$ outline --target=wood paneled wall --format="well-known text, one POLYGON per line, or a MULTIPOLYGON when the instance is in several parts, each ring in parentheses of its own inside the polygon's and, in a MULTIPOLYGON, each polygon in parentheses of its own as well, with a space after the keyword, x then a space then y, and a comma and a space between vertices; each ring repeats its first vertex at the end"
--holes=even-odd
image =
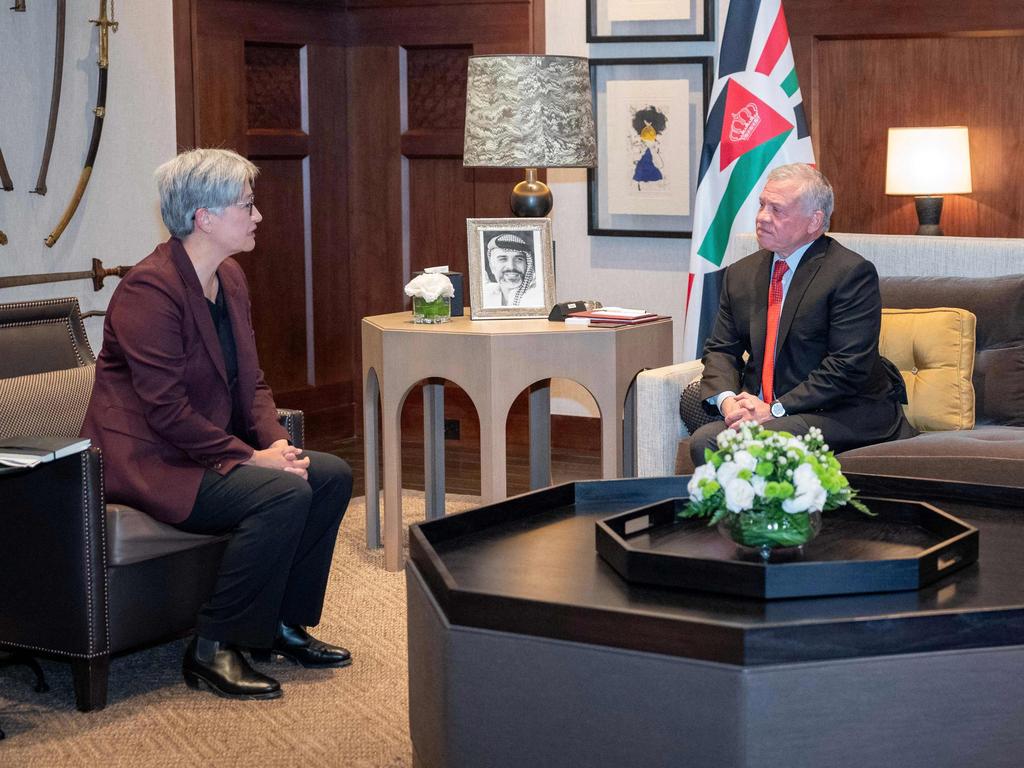
POLYGON ((508 195, 518 173, 464 169, 461 158, 467 57, 474 53, 543 52, 544 0, 174 0, 177 123, 179 146, 231 146, 253 158, 262 169, 258 195, 265 217, 256 253, 241 257, 252 286, 255 324, 263 366, 280 404, 307 410, 307 425, 323 439, 355 434, 361 389, 360 321, 363 316, 401 310, 408 305, 402 289, 411 271, 439 262, 467 272, 465 218, 508 215, 508 195), (302 51, 309 125, 296 124, 303 107, 297 75, 302 51), (312 219, 312 261, 305 264, 305 220, 312 219), (309 184, 304 186, 303 165, 308 166, 309 184))
POLYGON ((886 137, 888 127, 967 125, 970 131, 974 193, 946 198, 941 222, 947 235, 1024 237, 1024 119, 1024 90, 1024 2, 1011 0, 785 0, 786 13, 818 163, 836 189, 836 207, 833 230, 887 233, 913 233, 917 225, 912 197, 884 195, 886 137))

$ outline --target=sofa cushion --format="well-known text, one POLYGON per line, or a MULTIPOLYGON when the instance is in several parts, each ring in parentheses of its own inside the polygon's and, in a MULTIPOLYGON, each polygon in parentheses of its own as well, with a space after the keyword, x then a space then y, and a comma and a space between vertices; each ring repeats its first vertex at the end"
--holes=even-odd
POLYGON ((94 379, 95 365, 89 364, 73 368, 0 379, 0 438, 23 435, 40 435, 64 437, 74 437, 79 434, 91 394, 94 379))
POLYGON ((976 315, 976 355, 972 380, 975 392, 976 425, 997 424, 1024 426, 1024 274, 987 278, 919 277, 883 277, 880 281, 883 306, 894 308, 963 307, 976 315))
POLYGON ((201 544, 228 539, 227 535, 210 535, 189 533, 179 530, 129 506, 111 503, 106 505, 108 566, 121 566, 151 559, 197 546, 201 544))
POLYGON ((978 426, 972 430, 922 433, 915 437, 862 447, 838 455, 843 471, 894 476, 903 476, 1024 488, 1024 427, 997 426, 978 426))
POLYGON ((956 430, 973 428, 975 420, 975 402, 972 382, 975 354, 975 315, 963 309, 942 307, 914 309, 883 309, 879 346, 880 353, 898 367, 906 385, 908 400, 905 410, 908 421, 918 431, 956 430))

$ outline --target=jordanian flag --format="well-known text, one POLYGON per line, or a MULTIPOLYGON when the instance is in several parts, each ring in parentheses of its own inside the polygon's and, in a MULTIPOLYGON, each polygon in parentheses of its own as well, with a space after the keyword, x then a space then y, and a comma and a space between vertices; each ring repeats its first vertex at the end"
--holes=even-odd
POLYGON ((684 336, 684 359, 699 358, 716 316, 726 251, 732 232, 753 232, 759 196, 766 174, 772 167, 794 162, 815 163, 781 0, 730 0, 718 51, 718 73, 711 96, 711 107, 705 129, 695 206, 684 336))

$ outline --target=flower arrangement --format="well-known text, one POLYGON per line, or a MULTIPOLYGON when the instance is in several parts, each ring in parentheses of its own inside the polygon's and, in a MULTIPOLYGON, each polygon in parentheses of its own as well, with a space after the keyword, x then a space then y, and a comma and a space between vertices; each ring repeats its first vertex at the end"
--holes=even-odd
POLYGON ((821 431, 813 426, 805 436, 796 437, 786 432, 767 430, 751 420, 719 433, 717 451, 706 450, 707 463, 697 469, 688 485, 690 503, 679 512, 679 517, 709 517, 709 525, 717 524, 728 536, 741 545, 760 549, 766 559, 772 548, 801 546, 814 537, 820 527, 820 514, 848 504, 867 514, 872 514, 865 505, 856 499, 856 492, 841 472, 840 464, 824 441, 821 431))
POLYGON ((448 322, 451 314, 450 303, 454 293, 454 287, 448 275, 431 272, 427 272, 413 278, 404 288, 405 294, 413 298, 413 310, 414 322, 425 323, 433 323, 448 322))

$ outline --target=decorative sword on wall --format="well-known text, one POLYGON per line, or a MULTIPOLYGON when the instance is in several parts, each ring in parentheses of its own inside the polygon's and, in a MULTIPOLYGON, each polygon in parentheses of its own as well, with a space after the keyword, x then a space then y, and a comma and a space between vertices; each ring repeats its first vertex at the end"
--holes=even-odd
POLYGON ((53 146, 60 104, 65 40, 66 0, 57 0, 56 7, 56 21, 54 67, 49 118, 43 153, 35 188, 30 192, 45 195, 47 191, 46 179, 53 146))
POLYGON ((120 266, 112 268, 104 268, 101 259, 92 258, 92 270, 71 272, 47 273, 6 277, 0 277, 0 288, 4 288, 69 281, 83 279, 92 279, 94 292, 102 289, 105 278, 110 277, 123 277, 129 270, 131 266, 120 266))
POLYGON ((89 20, 99 28, 98 84, 97 103, 93 111, 95 116, 91 140, 87 156, 77 186, 63 215, 53 231, 43 241, 48 247, 52 247, 58 240, 77 210, 82 197, 89 182, 96 158, 102 132, 105 110, 108 68, 108 53, 109 31, 117 32, 118 23, 107 16, 107 0, 100 0, 99 19, 89 20))
MULTIPOLYGON (((9 174, 3 155, 2 150, 0 150, 0 187, 5 191, 10 191, 14 189, 13 182, 9 174)), ((0 229, 0 246, 6 245, 8 241, 6 234, 0 229)))
MULTIPOLYGON (((5 191, 11 191, 14 189, 13 182, 11 178, 3 156, 2 150, 0 150, 0 187, 5 191)), ((26 12, 26 0, 14 0, 14 5, 9 9, 18 12, 26 12)), ((8 241, 6 234, 0 229, 0 246, 6 245, 8 241)))

